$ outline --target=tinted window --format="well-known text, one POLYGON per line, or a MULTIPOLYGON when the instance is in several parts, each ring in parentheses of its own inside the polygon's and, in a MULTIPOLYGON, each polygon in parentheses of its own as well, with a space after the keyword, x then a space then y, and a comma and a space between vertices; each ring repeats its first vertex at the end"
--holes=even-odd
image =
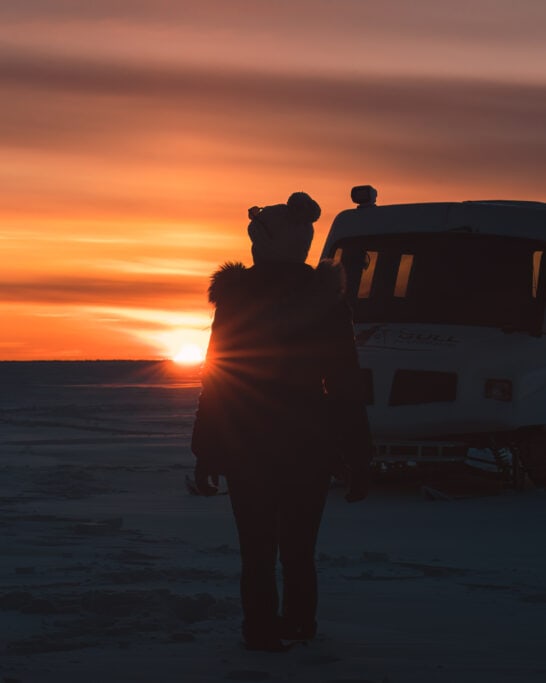
POLYGON ((539 244, 530 240, 464 233, 351 238, 336 245, 337 256, 346 267, 349 293, 354 307, 356 321, 391 322, 428 322, 485 325, 526 329, 537 318, 538 308, 539 276, 543 253, 539 244))

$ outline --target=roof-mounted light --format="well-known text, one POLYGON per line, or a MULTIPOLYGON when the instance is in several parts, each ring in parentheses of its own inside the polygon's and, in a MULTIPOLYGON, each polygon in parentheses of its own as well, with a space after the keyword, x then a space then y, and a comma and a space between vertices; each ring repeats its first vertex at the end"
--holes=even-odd
POLYGON ((365 185, 361 186, 356 186, 351 189, 351 198, 353 202, 359 205, 359 207, 370 207, 376 205, 377 195, 377 191, 372 185, 365 185))

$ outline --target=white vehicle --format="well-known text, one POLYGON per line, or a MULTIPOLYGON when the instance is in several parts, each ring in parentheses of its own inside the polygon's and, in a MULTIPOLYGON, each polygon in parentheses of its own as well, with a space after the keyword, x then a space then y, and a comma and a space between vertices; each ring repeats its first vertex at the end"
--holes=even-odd
POLYGON ((546 203, 509 201, 473 201, 376 206, 376 191, 370 186, 354 187, 351 196, 358 207, 341 212, 333 222, 321 257, 340 260, 346 268, 348 295, 354 311, 355 330, 363 376, 367 390, 369 417, 380 461, 384 463, 466 458, 470 449, 490 450, 502 467, 502 454, 509 450, 515 478, 521 462, 537 485, 546 484, 546 257, 546 203))

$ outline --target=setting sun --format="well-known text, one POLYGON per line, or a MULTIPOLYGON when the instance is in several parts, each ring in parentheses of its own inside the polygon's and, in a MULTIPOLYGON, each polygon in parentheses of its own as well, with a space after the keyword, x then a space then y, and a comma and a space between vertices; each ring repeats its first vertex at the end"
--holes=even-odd
POLYGON ((173 358, 174 361, 181 364, 192 365, 196 365, 200 363, 204 360, 204 352, 202 348, 196 344, 184 344, 173 358))

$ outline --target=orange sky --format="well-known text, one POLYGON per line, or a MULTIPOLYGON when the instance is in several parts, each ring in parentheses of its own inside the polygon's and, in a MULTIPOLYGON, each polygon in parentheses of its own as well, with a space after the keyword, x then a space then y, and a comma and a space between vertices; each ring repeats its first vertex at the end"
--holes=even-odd
POLYGON ((154 0, 96 0, 91 4, 59 0, 22 0, 0 9, 0 139, 0 229, 1 303, 0 359, 161 358, 174 356, 185 342, 205 345, 212 316, 205 295, 209 273, 224 259, 251 261, 246 232, 248 206, 284 202, 292 191, 307 190, 323 207, 309 261, 315 262, 334 214, 350 206, 349 191, 353 184, 371 183, 379 189, 379 203, 490 198, 546 200, 546 4, 541 0, 461 0, 457 3, 393 0, 280 0, 173 2, 154 0))

